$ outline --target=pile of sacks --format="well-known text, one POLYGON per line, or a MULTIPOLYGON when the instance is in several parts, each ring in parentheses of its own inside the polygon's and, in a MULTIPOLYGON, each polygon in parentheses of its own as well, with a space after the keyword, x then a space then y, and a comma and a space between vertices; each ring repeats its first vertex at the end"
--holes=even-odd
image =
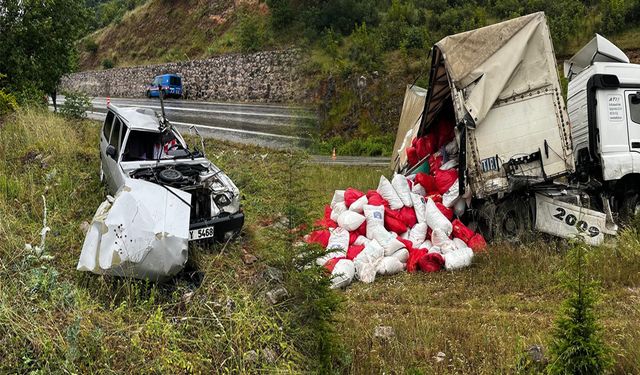
POLYGON ((377 189, 364 193, 353 188, 335 191, 331 204, 325 207, 324 218, 315 223, 320 228, 305 237, 306 242, 319 244, 326 249, 326 253, 315 261, 318 265, 326 267, 331 274, 333 288, 348 286, 354 278, 367 283, 374 282, 376 275, 390 275, 405 271, 435 272, 443 269, 454 270, 469 266, 475 252, 482 251, 486 246, 484 238, 466 227, 457 217, 462 216, 466 208, 466 198, 459 195, 457 165, 456 158, 447 156, 445 148, 451 148, 450 155, 454 155, 453 146, 448 144, 441 150, 429 156, 432 174, 420 173, 406 177, 399 174, 394 174, 392 182, 382 175, 377 189))

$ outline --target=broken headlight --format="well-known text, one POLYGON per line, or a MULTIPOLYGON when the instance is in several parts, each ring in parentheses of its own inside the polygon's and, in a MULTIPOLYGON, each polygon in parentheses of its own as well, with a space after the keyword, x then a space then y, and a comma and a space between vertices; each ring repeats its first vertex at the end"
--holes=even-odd
POLYGON ((220 208, 227 206, 232 202, 232 199, 226 194, 217 194, 219 195, 215 195, 214 200, 217 206, 220 208))

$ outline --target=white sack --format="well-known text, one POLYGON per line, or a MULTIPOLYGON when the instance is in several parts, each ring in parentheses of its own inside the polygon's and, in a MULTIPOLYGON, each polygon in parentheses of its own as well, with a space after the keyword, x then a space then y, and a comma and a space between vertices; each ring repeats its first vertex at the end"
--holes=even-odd
POLYGON ((445 145, 445 150, 448 155, 452 155, 457 154, 459 149, 458 148, 457 140, 455 139, 445 145))
POLYGON ((350 235, 348 231, 343 228, 339 227, 334 229, 330 229, 331 234, 326 248, 328 251, 335 250, 339 250, 346 251, 349 245, 350 235))
POLYGON ((455 204, 454 207, 454 212, 457 217, 462 217, 464 214, 466 210, 466 201, 463 199, 458 199, 455 204))
POLYGON ((430 250, 433 246, 432 242, 429 240, 425 240, 423 243, 418 246, 419 249, 423 249, 430 250))
POLYGON ((452 225, 445 215, 440 212, 433 200, 429 198, 427 199, 425 211, 426 215, 426 221, 428 226, 433 230, 439 229, 448 235, 450 235, 452 231, 452 225))
POLYGON ((426 223, 417 223, 411 230, 410 232, 409 239, 416 247, 425 242, 427 234, 428 227, 426 223))
POLYGON ((408 229, 407 231, 400 235, 398 237, 405 240, 410 240, 410 235, 411 229, 408 229))
POLYGON ((452 207, 455 203, 459 196, 459 187, 458 178, 454 183, 449 189, 442 197, 442 204, 448 208, 452 207))
POLYGON ((408 207, 412 207, 413 205, 410 194, 411 194, 411 190, 409 184, 407 180, 403 175, 399 174, 394 174, 393 178, 391 183, 401 201, 402 201, 403 205, 408 207))
POLYGON ((404 271, 406 264, 403 263, 395 257, 391 256, 385 256, 377 265, 376 270, 378 274, 383 275, 391 275, 399 273, 404 271))
POLYGON ((109 275, 124 276, 157 281, 173 276, 183 268, 188 256, 190 209, 183 201, 191 202, 191 194, 174 188, 167 188, 142 180, 126 179, 125 184, 117 193, 112 203, 107 199, 97 209, 85 239, 77 266, 77 270, 109 275))
MULTIPOLYGON (((411 191, 413 194, 417 194, 420 196, 424 196, 427 194, 425 188, 420 184, 414 184, 414 185, 411 191)), ((415 202, 414 200, 414 204, 415 206, 415 202)), ((412 200, 413 202, 413 199, 412 200)))
POLYGON ((364 205, 364 214, 367 222, 366 227, 366 236, 370 239, 374 239, 373 234, 376 228, 381 227, 384 229, 384 215, 385 211, 383 206, 378 206, 364 205))
POLYGON ((389 181, 385 176, 381 176, 377 191, 389 204, 390 208, 393 210, 399 209, 404 206, 403 202, 392 185, 389 181))
POLYGON ((368 198, 364 195, 358 199, 349 206, 349 210, 352 211, 362 214, 363 212, 364 206, 368 204, 368 198))
POLYGON ((361 246, 364 245, 366 246, 371 240, 364 236, 360 235, 359 235, 354 242, 353 245, 361 246))
POLYGON ((373 236, 379 245, 383 247, 385 256, 390 256, 398 250, 405 247, 403 243, 396 238, 392 233, 388 231, 383 227, 377 227, 373 232, 373 236))
POLYGON ((474 253, 471 248, 467 248, 454 251, 443 254, 443 257, 445 261, 445 270, 455 270, 467 267, 471 264, 474 253))
POLYGON ((339 288, 343 288, 350 285, 355 275, 355 264, 351 260, 345 259, 340 259, 336 264, 331 274, 331 288, 335 289, 339 288))
POLYGON ((323 266, 330 260, 334 258, 337 258, 346 257, 346 251, 338 250, 334 250, 336 251, 331 251, 321 256, 316 259, 316 264, 319 266, 323 266))
POLYGON ((452 158, 452 159, 441 165, 442 166, 438 169, 445 171, 443 170, 448 170, 454 168, 458 166, 458 160, 454 158, 452 158))
POLYGON ((337 222, 339 216, 344 212, 348 210, 344 201, 340 202, 339 202, 334 205, 332 205, 332 209, 330 217, 333 221, 337 222))
POLYGON ((391 257, 395 257, 397 259, 402 263, 406 263, 408 259, 409 255, 409 251, 405 248, 403 248, 396 251, 396 252, 391 255, 391 257))
POLYGON ((370 283, 375 280, 376 272, 376 265, 384 255, 384 250, 374 239, 359 253, 354 260, 356 272, 356 276, 361 282, 370 283))
POLYGON ((447 234, 440 229, 433 229, 431 239, 434 247, 438 247, 440 250, 439 252, 443 254, 456 250, 456 246, 454 242, 449 238, 447 234))
POLYGON ((426 207, 425 200, 424 196, 413 193, 411 193, 411 196, 413 204, 414 209, 418 223, 426 223, 426 207))
POLYGON ((460 239, 458 238, 453 238, 453 240, 454 244, 457 249, 463 249, 468 247, 466 243, 460 239))
POLYGON ((335 190, 332 200, 330 205, 333 210, 335 206, 335 205, 342 202, 345 202, 344 193, 345 195, 345 190, 335 190))
POLYGON ((339 227, 343 228, 350 232, 354 231, 360 227, 365 221, 365 216, 364 216, 353 211, 347 210, 340 214, 337 221, 339 227))

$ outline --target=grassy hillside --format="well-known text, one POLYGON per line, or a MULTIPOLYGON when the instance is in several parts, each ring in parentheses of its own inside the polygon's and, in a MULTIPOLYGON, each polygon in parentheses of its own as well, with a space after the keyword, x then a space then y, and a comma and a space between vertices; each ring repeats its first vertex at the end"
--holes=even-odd
MULTIPOLYGON (((378 278, 374 284, 355 283, 344 292, 330 292, 318 269, 304 269, 297 260, 298 251, 289 244, 304 232, 287 230, 317 218, 337 187, 372 188, 386 169, 300 165, 305 156, 210 141, 206 148, 211 159, 229 173, 241 190, 248 221, 242 237, 234 243, 191 249, 189 270, 167 284, 159 285, 76 272, 75 267, 84 236, 80 223, 89 220, 105 193, 98 180, 97 125, 93 122, 69 122, 47 112, 26 110, 0 120, 0 277, 0 373, 198 373, 223 372, 308 373, 513 373, 531 344, 549 345, 551 328, 564 294, 556 273, 567 266, 565 243, 537 237, 523 245, 494 244, 466 270, 433 274, 405 274, 378 278), (274 307, 265 300, 265 292, 273 287, 262 275, 268 265, 284 270, 284 283, 290 297, 274 307), (44 211, 43 195, 46 199, 47 225, 51 228, 41 254, 24 244, 39 245, 44 211), (373 336, 375 326, 393 326, 396 335, 384 341, 373 336), (250 265, 242 261, 250 253, 259 259, 250 265), (445 354, 444 361, 437 360, 439 351, 445 354), (293 218, 290 227, 284 217, 293 218)), ((612 346, 615 362, 614 373, 640 373, 640 224, 625 231, 617 241, 589 251, 587 273, 601 282, 603 296, 597 311, 604 326, 606 341, 612 346)))

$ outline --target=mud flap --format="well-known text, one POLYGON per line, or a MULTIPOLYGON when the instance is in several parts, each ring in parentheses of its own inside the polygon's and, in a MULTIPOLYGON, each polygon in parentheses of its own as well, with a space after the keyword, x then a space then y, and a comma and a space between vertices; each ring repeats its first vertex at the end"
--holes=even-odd
POLYGON ((141 180, 127 179, 125 184, 118 192, 115 197, 104 201, 97 209, 84 242, 77 268, 80 271, 88 271, 98 274, 132 277, 157 281, 173 276, 183 268, 187 260, 188 252, 190 209, 191 194, 179 190, 162 186, 141 180))
POLYGON ((607 227, 607 219, 605 213, 581 207, 557 200, 540 194, 536 194, 536 216, 535 225, 536 229, 542 232, 565 238, 574 238, 578 236, 582 237, 588 245, 600 245, 604 240, 604 234, 610 232, 607 227))

